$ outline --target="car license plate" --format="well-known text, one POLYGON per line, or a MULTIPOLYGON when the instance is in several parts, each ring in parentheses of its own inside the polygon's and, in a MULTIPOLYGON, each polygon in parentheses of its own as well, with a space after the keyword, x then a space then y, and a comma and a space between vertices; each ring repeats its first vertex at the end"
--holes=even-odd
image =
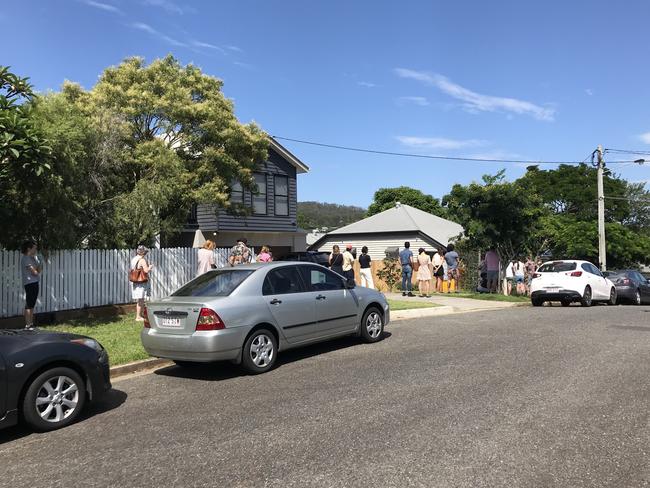
POLYGON ((545 290, 550 293, 557 293, 559 290, 559 288, 557 287, 549 287, 545 288, 545 290))
POLYGON ((161 320, 161 324, 159 324, 163 327, 176 328, 180 328, 181 326, 181 322, 179 318, 162 318, 161 320))

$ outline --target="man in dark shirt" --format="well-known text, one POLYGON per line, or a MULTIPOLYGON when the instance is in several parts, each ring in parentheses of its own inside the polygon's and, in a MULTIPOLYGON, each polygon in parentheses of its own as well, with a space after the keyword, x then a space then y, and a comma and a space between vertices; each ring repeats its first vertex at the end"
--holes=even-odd
POLYGON ((399 252, 399 258, 402 269, 402 296, 414 296, 412 292, 412 284, 413 262, 413 254, 410 248, 410 242, 404 242, 404 249, 399 252))

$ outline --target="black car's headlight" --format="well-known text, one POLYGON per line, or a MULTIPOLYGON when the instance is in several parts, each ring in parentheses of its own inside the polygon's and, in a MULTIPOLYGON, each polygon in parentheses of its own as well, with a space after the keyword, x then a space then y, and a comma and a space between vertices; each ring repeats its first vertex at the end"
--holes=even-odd
POLYGON ((87 347, 89 347, 93 349, 97 352, 101 354, 103 350, 103 348, 99 342, 93 339, 87 338, 81 338, 79 339, 75 339, 71 340, 71 342, 83 345, 87 347))

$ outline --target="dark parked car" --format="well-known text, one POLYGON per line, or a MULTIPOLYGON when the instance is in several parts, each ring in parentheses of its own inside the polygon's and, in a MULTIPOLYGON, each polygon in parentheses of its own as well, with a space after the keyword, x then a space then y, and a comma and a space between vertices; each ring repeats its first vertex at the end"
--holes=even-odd
POLYGON ((87 401, 96 401, 111 388, 108 354, 95 339, 74 334, 57 333, 38 330, 0 330, 0 429, 15 424, 21 419, 34 428, 41 431, 53 430, 70 424, 77 418, 87 401))
POLYGON ((326 267, 329 267, 329 253, 325 252, 311 251, 307 251, 305 252, 296 252, 285 255, 278 259, 280 261, 292 261, 309 262, 319 264, 326 267))
POLYGON ((645 303, 650 303, 650 280, 646 279, 641 273, 635 270, 619 270, 615 271, 607 271, 603 273, 614 283, 619 301, 626 301, 638 305, 645 303))

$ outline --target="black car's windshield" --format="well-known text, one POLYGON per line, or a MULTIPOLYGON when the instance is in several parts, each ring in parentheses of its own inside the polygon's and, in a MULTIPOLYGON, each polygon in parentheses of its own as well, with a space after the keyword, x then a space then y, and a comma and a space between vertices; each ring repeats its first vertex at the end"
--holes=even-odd
POLYGON ((191 281, 172 294, 172 296, 191 297, 202 297, 206 296, 210 297, 229 296, 247 277, 253 273, 253 270, 244 270, 226 269, 224 270, 210 271, 202 275, 191 281))
POLYGON ((561 272, 572 271, 576 269, 576 263, 572 262, 549 262, 551 263, 546 263, 541 266, 538 270, 538 272, 561 272))

